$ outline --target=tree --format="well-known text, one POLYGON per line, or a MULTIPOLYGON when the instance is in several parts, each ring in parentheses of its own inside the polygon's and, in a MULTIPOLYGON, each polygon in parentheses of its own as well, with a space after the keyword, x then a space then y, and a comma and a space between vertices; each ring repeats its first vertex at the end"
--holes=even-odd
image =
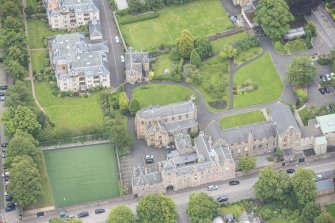
POLYGON ((218 204, 212 197, 205 193, 201 192, 199 193, 191 194, 186 212, 190 218, 192 223, 212 222, 212 220, 217 214, 218 204))
POLYGON ((199 71, 196 67, 195 65, 191 64, 186 64, 185 66, 184 64, 182 75, 185 80, 189 83, 194 82, 198 84, 201 83, 201 76, 199 71))
POLYGON ((225 45, 221 51, 220 51, 219 55, 223 60, 224 58, 224 60, 233 58, 237 53, 237 49, 236 49, 229 45, 225 45))
POLYGON ((15 46, 23 48, 26 46, 26 38, 24 32, 19 32, 2 30, 1 32, 0 45, 2 47, 8 48, 11 46, 15 46))
POLYGON ((208 38, 204 37, 200 37, 195 40, 195 48, 197 52, 202 60, 208 57, 212 56, 213 52, 213 49, 211 43, 208 38))
POLYGON ((51 223, 80 223, 84 222, 80 219, 74 218, 57 218, 55 219, 50 220, 52 221, 48 221, 51 223))
POLYGON ((177 216, 177 212, 175 203, 173 202, 171 198, 165 195, 161 194, 156 195, 150 194, 148 194, 140 199, 136 209, 137 215, 140 221, 141 222, 150 223, 148 222, 163 223, 175 223, 177 216))
POLYGON ((197 66, 195 67, 199 68, 201 64, 201 59, 199 55, 195 49, 193 49, 190 55, 190 62, 191 64, 197 66))
POLYGON ((136 223, 136 221, 134 213, 126 206, 122 205, 123 206, 119 206, 113 209, 112 210, 109 215, 107 221, 107 223, 136 223))
POLYGON ((30 108, 19 105, 19 106, 15 108, 13 107, 9 107, 7 111, 3 113, 2 117, 1 119, 5 127, 5 130, 6 134, 14 134, 17 130, 21 130, 29 133, 33 133, 41 128, 41 125, 37 122, 36 117, 36 116, 30 108))
POLYGON ((42 155, 41 151, 38 147, 37 149, 38 143, 30 134, 29 134, 20 130, 18 130, 10 141, 8 147, 7 151, 6 164, 10 166, 13 164, 13 161, 15 157, 20 156, 30 156, 36 165, 38 169, 40 169, 42 160, 42 155))
POLYGON ((275 200, 277 198, 276 189, 277 185, 279 184, 278 181, 277 174, 273 169, 272 167, 265 167, 260 170, 258 180, 254 186, 254 188, 256 192, 256 197, 264 201, 270 202, 275 200))
POLYGON ((322 212, 319 216, 315 218, 315 223, 334 223, 335 221, 335 220, 330 213, 325 211, 326 212, 322 212))
POLYGON ((305 104, 308 98, 308 93, 302 89, 299 89, 295 91, 297 98, 297 106, 299 107, 305 104))
POLYGON ((259 23, 263 28, 265 33, 272 38, 279 38, 283 35, 287 33, 290 27, 289 24, 290 21, 293 21, 294 17, 292 15, 289 11, 289 8, 285 0, 260 0, 257 6, 255 16, 255 21, 259 23))
POLYGON ((119 104, 120 110, 124 111, 127 110, 128 106, 129 100, 125 93, 121 93, 119 96, 119 104))
POLYGON ((134 98, 130 101, 128 108, 129 106, 129 110, 131 114, 131 115, 135 115, 137 111, 141 109, 139 101, 134 98))
POLYGON ((294 195, 294 199, 295 199, 297 204, 303 207, 304 206, 308 203, 313 201, 315 200, 316 192, 316 188, 314 180, 315 176, 314 172, 311 170, 303 168, 299 168, 291 178, 291 182, 294 195))
POLYGON ((22 80, 23 78, 24 77, 28 75, 27 71, 18 61, 14 60, 5 60, 5 63, 4 63, 6 71, 10 73, 15 81, 18 80, 22 80))
POLYGON ((16 81, 15 85, 9 86, 9 87, 6 93, 6 97, 5 106, 8 107, 16 107, 20 105, 29 107, 33 105, 33 99, 31 91, 29 90, 23 81, 18 81, 20 80, 16 81))
POLYGON ((11 182, 9 185, 9 190, 13 195, 15 200, 20 206, 24 208, 30 205, 35 202, 37 198, 41 193, 42 188, 41 181, 41 177, 38 170, 31 157, 26 156, 12 166, 11 170, 11 182))
POLYGON ((301 222, 308 223, 314 223, 314 219, 320 215, 321 213, 321 208, 320 204, 318 204, 313 201, 306 204, 300 217, 301 221, 301 222))
POLYGON ((317 72, 316 67, 312 62, 311 59, 306 56, 301 56, 303 57, 296 57, 291 60, 288 65, 288 77, 292 85, 298 87, 305 87, 309 86, 317 72))
POLYGON ((33 7, 34 6, 29 5, 25 8, 25 11, 28 17, 30 17, 37 12, 35 10, 33 7))
POLYGON ((111 127, 110 132, 110 139, 113 145, 117 146, 119 153, 120 156, 129 154, 133 145, 133 139, 129 132, 127 128, 124 127, 120 124, 115 124, 111 127))
POLYGON ((16 16, 20 15, 20 11, 18 5, 15 1, 7 1, 5 2, 0 4, 0 18, 2 18, 2 22, 8 17, 6 16, 18 17, 16 16))
POLYGON ((11 31, 13 31, 17 32, 22 31, 24 30, 24 26, 21 18, 17 17, 8 16, 4 19, 4 23, 3 25, 4 29, 11 31))
POLYGON ((240 159, 239 165, 241 170, 245 173, 255 168, 256 166, 256 158, 253 156, 245 156, 241 158, 240 159))
POLYGON ((289 8, 293 15, 294 15, 297 17, 301 17, 309 15, 311 15, 313 9, 314 9, 322 2, 319 0, 287 0, 287 2, 289 6, 289 8))
POLYGON ((11 61, 15 60, 22 66, 27 67, 28 65, 28 53, 26 49, 27 48, 21 48, 16 46, 12 46, 10 47, 9 48, 7 54, 5 57, 5 60, 9 60, 4 62, 6 63, 4 64, 9 64, 9 61, 11 61))
POLYGON ((176 45, 179 52, 180 56, 185 58, 189 58, 191 53, 194 48, 194 41, 192 35, 189 31, 185 30, 183 30, 180 36, 176 41, 176 45))

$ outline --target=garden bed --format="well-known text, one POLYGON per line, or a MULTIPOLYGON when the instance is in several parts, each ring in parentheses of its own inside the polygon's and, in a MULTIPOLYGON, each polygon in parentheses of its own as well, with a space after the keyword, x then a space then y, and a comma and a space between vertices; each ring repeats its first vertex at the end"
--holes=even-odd
POLYGON ((280 40, 277 40, 273 42, 274 47, 277 52, 283 54, 291 54, 302 51, 308 49, 305 40, 301 39, 296 39, 298 40, 293 40, 286 43, 284 43, 280 40))

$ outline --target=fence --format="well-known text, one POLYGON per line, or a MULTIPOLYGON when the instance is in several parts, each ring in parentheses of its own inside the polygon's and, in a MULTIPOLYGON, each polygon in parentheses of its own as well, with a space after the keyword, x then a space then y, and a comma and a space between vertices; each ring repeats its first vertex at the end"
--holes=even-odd
POLYGON ((108 134, 94 134, 92 135, 87 135, 72 137, 60 139, 48 141, 44 141, 39 143, 40 146, 43 147, 51 146, 69 144, 80 143, 84 144, 82 143, 89 141, 104 140, 108 139, 110 135, 108 134))

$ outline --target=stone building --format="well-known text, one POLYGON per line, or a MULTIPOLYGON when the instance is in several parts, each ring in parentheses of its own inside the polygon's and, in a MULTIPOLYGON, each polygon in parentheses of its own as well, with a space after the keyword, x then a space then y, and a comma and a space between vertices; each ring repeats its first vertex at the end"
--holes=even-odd
POLYGON ((52 29, 66 29, 78 27, 83 25, 87 25, 89 21, 94 20, 100 20, 99 13, 99 0, 43 0, 45 6, 48 18, 48 22, 52 29))
POLYGON ((185 132, 198 131, 197 114, 197 110, 195 104, 191 101, 187 101, 163 106, 151 106, 144 108, 140 110, 136 113, 135 122, 136 133, 138 139, 143 138, 146 140, 148 146, 154 146, 158 147, 167 146, 169 143, 174 142, 174 133, 185 132))
POLYGON ((68 91, 81 92, 85 91, 91 87, 99 86, 110 87, 110 75, 109 66, 107 58, 107 54, 109 50, 107 41, 96 43, 88 43, 83 34, 79 33, 73 33, 71 34, 66 34, 53 36, 49 38, 49 47, 50 63, 55 73, 58 87, 62 91, 68 91))
POLYGON ((139 167, 134 170, 132 181, 133 195, 142 196, 149 193, 164 193, 170 190, 179 190, 185 188, 198 186, 218 181, 230 179, 235 177, 235 163, 228 148, 223 146, 213 146, 209 137, 201 133, 195 140, 195 144, 193 150, 190 154, 195 154, 196 160, 190 164, 187 162, 176 164, 175 159, 168 159, 157 164, 156 169, 151 172, 149 168, 139 167))
POLYGON ((126 82, 133 84, 137 82, 149 81, 149 53, 147 52, 137 52, 132 50, 134 49, 129 48, 127 53, 126 51, 125 56, 125 64, 126 82))

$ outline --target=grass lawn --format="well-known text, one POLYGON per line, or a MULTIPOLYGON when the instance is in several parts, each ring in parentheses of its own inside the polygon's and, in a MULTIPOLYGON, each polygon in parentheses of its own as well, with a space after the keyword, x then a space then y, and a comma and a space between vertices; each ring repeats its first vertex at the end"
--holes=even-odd
POLYGON ((244 210, 245 210, 243 206, 237 204, 234 204, 230 205, 226 205, 225 207, 219 208, 218 212, 221 216, 232 213, 237 219, 240 215, 241 215, 244 210))
MULTIPOLYGON (((227 14, 219 0, 197 0, 195 1, 189 1, 182 4, 178 4, 166 7, 158 12, 161 15, 157 18, 129 24, 121 25, 122 33, 128 45, 137 49, 144 49, 148 50, 159 47, 162 44, 170 44, 175 43, 176 38, 179 36, 182 30, 186 29, 190 31, 194 37, 201 36, 205 36, 226 30, 227 29, 232 26, 232 24, 227 14)), ((130 17, 130 14, 125 16, 130 17)))
POLYGON ((246 51, 242 52, 239 53, 234 59, 234 64, 237 65, 241 64, 253 58, 262 53, 263 49, 259 47, 255 47, 257 48, 252 48, 246 51))
POLYGON ((335 203, 327 205, 326 204, 326 209, 335 219, 335 203))
POLYGON ((289 219, 282 217, 274 217, 272 218, 268 220, 267 219, 267 223, 299 223, 300 221, 296 219, 297 220, 293 219, 289 219))
POLYGON ((48 29, 48 28, 43 21, 36 19, 31 19, 29 20, 28 21, 28 31, 29 35, 28 38, 29 46, 31 49, 38 48, 43 48, 45 47, 44 44, 46 38, 63 32, 59 31, 52 31, 48 29))
POLYGON ((226 117, 220 120, 220 124, 222 128, 229 128, 246 125, 250 124, 255 123, 266 121, 264 116, 262 112, 260 111, 252 111, 254 112, 250 112, 236 115, 226 117))
POLYGON ((170 59, 168 54, 164 54, 157 57, 157 60, 154 65, 154 74, 157 75, 162 75, 164 74, 164 70, 168 69, 170 71, 170 75, 173 70, 174 70, 176 66, 171 59, 170 59))
POLYGON ((274 47, 277 52, 284 54, 290 54, 294 53, 307 49, 307 47, 304 40, 302 39, 298 39, 296 40, 290 41, 286 43, 281 42, 283 41, 278 40, 273 42, 274 47))
POLYGON ((228 63, 223 61, 222 60, 219 56, 216 56, 212 58, 203 62, 200 68, 200 72, 202 79, 202 80, 201 84, 192 84, 200 90, 204 97, 208 108, 214 111, 221 111, 226 109, 228 104, 229 104, 229 87, 226 88, 221 90, 225 92, 225 95, 220 99, 215 99, 210 95, 206 92, 205 87, 208 84, 212 83, 216 83, 220 80, 225 79, 229 82, 229 80, 228 63), (217 105, 215 104, 218 100, 222 102, 224 104, 217 105))
POLYGON ((196 96, 194 92, 190 89, 182 86, 177 85, 157 84, 153 84, 149 85, 145 85, 141 87, 138 87, 134 89, 132 97, 137 99, 142 107, 146 107, 150 105, 164 105, 183 101, 187 100, 192 94, 196 96))
POLYGON ((48 173, 51 185, 54 203, 56 208, 78 204, 113 197, 119 196, 119 181, 117 175, 117 169, 113 146, 110 144, 104 144, 100 145, 86 146, 67 149, 44 151, 48 173))
POLYGON ((27 209, 34 209, 46 207, 53 206, 53 202, 51 189, 49 180, 46 166, 44 156, 43 159, 43 166, 42 164, 43 169, 41 171, 42 189, 42 193, 38 198, 36 202, 27 209))
POLYGON ((31 55, 32 65, 33 71, 39 72, 39 71, 44 69, 45 68, 49 65, 49 55, 47 50, 41 50, 37 51, 31 51, 31 55))
POLYGON ((35 87, 36 95, 40 104, 45 110, 47 114, 51 120, 56 126, 56 128, 64 128, 68 129, 75 130, 85 127, 103 125, 103 114, 99 102, 99 94, 92 95, 87 98, 81 97, 77 97, 59 98, 53 95, 49 86, 48 82, 35 82, 35 87))
POLYGON ((213 52, 218 52, 222 49, 224 45, 233 45, 235 42, 248 38, 248 36, 246 32, 243 32, 222 38, 212 41, 211 41, 213 48, 213 52))
POLYGON ((38 1, 36 0, 28 0, 26 1, 27 7, 30 6, 35 10, 37 10, 38 5, 38 1))
POLYGON ((244 66, 235 73, 234 80, 234 84, 238 87, 249 79, 252 83, 257 84, 258 88, 251 92, 240 93, 234 96, 234 108, 238 108, 265 103, 278 99, 282 92, 283 87, 278 74, 273 63, 272 62, 272 58, 268 52, 261 57, 249 64, 244 66))

